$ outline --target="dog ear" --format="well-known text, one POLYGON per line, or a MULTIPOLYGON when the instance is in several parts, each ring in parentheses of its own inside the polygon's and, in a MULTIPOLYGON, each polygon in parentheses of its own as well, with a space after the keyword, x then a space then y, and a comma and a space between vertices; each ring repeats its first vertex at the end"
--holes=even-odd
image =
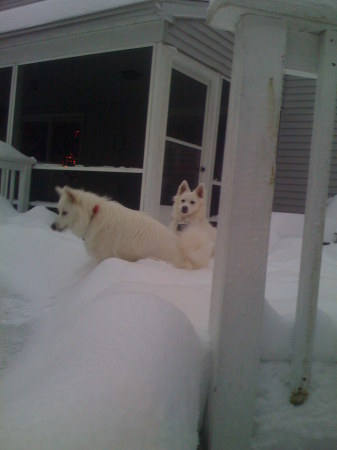
POLYGON ((55 190, 59 196, 60 198, 63 192, 63 188, 59 186, 55 187, 55 190))
POLYGON ((185 192, 188 191, 190 192, 190 188, 187 181, 185 180, 183 180, 179 186, 178 189, 178 195, 180 195, 185 192))
POLYGON ((196 189, 196 193, 199 198, 204 198, 205 196, 205 187, 204 183, 202 183, 198 185, 196 189))
POLYGON ((67 196, 69 201, 72 203, 77 203, 77 198, 75 190, 71 188, 68 186, 64 186, 63 191, 67 196))

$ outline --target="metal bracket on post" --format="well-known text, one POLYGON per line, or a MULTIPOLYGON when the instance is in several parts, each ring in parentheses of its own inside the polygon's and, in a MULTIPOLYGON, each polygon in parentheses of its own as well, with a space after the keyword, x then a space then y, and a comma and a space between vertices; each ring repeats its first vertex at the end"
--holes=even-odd
POLYGON ((308 183, 302 250, 296 316, 294 331, 294 342, 292 364, 292 391, 290 402, 295 405, 299 405, 305 402, 309 392, 313 343, 317 309, 319 283, 325 216, 325 207, 327 199, 336 104, 337 82, 337 32, 326 31, 321 36, 314 116, 308 183))

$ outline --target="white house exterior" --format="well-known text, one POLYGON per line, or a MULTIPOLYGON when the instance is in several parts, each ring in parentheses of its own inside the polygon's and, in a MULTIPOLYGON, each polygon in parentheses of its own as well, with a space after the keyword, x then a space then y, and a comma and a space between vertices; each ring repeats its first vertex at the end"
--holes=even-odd
MULTIPOLYGON (((0 39, 0 69, 7 78, 8 102, 4 105, 6 125, 0 138, 30 156, 34 156, 25 146, 27 142, 27 132, 38 137, 42 135, 41 127, 46 126, 45 147, 49 146, 55 135, 51 129, 56 129, 60 121, 71 123, 80 129, 83 148, 84 128, 91 128, 90 146, 104 148, 107 153, 123 146, 134 132, 132 128, 114 134, 110 140, 102 133, 93 144, 94 129, 105 127, 99 121, 98 112, 95 119, 89 119, 90 113, 81 106, 60 108, 52 96, 53 78, 59 69, 59 79, 54 82, 62 85, 62 71, 73 72, 74 65, 67 67, 74 60, 83 65, 83 60, 88 59, 87 69, 97 64, 97 70, 103 72, 99 57, 115 55, 111 64, 119 64, 119 59, 134 72, 132 58, 137 57, 135 69, 148 74, 142 78, 146 97, 143 101, 146 116, 142 123, 143 135, 134 145, 140 147, 138 160, 111 161, 98 157, 74 165, 48 157, 40 158, 40 149, 35 156, 38 162, 33 169, 30 205, 41 203, 51 207, 56 199, 36 196, 48 172, 56 183, 67 181, 66 173, 76 174, 87 189, 91 188, 86 181, 95 177, 106 185, 133 185, 133 196, 135 200, 129 206, 142 209, 154 216, 165 220, 167 213, 165 206, 161 208, 161 195, 165 156, 170 152, 184 154, 181 159, 189 158, 195 166, 191 182, 205 182, 211 197, 213 188, 219 198, 220 182, 214 175, 217 134, 222 85, 230 78, 233 42, 233 34, 226 32, 218 32, 208 27, 205 21, 207 10, 207 2, 159 2, 149 1, 124 4, 105 11, 97 11, 92 14, 34 26, 27 29, 10 29, 3 21, 0 39), (199 105, 186 102, 186 111, 182 111, 181 105, 169 104, 174 85, 179 91, 190 81, 197 91, 202 91, 203 103, 199 105), (170 127, 171 122, 177 122, 177 114, 181 115, 182 128, 185 120, 194 120, 194 129, 199 131, 199 137, 184 137, 174 124, 170 127), (35 97, 25 94, 25 82, 36 91, 35 97), (49 104, 43 107, 36 106, 44 101, 49 104), (172 72, 178 78, 177 82, 172 81, 172 72), (91 64, 89 59, 95 55, 97 59, 91 64), (147 75, 148 86, 144 81, 147 75)), ((136 106, 130 109, 130 122, 134 121, 138 127, 136 106)), ((21 8, 23 16, 26 8, 36 7, 38 12, 44 6, 38 2, 21 8)), ((108 120, 118 120, 118 114, 115 107, 108 120)), ((179 174, 179 179, 190 176, 182 170, 179 174)), ((129 94, 131 98, 131 83, 129 79, 129 94)), ((128 203, 116 195, 115 199, 128 203)), ((115 192, 104 192, 114 197, 115 192)), ((106 119, 101 112, 102 122, 106 119)), ((14 11, 8 10, 1 15, 14 11)), ((60 97, 59 92, 53 97, 60 97)))
MULTIPOLYGON (((232 32, 214 29, 207 24, 208 1, 119 1, 107 6, 104 2, 85 2, 57 3, 49 2, 4 2, 0 12, 0 74, 2 85, 1 106, 2 112, 0 138, 30 156, 29 149, 22 149, 17 135, 23 67, 78 58, 93 55, 115 54, 132 49, 152 49, 148 64, 149 77, 146 117, 144 121, 144 141, 139 143, 142 149, 139 162, 130 161, 126 167, 119 166, 117 161, 93 161, 66 167, 61 162, 39 161, 33 168, 31 205, 42 203, 50 205, 57 199, 44 195, 40 199, 36 192, 41 188, 41 179, 46 179, 48 173, 58 174, 77 173, 84 186, 91 175, 112 186, 112 196, 114 186, 130 182, 135 186, 134 199, 129 206, 143 209, 167 222, 167 208, 161 204, 161 190, 167 143, 186 146, 197 156, 193 162, 197 164, 195 180, 205 182, 209 192, 209 216, 217 216, 221 179, 222 152, 224 135, 216 142, 222 83, 230 82, 234 36, 232 32), (202 112, 194 110, 193 114, 203 114, 202 140, 196 144, 167 134, 171 78, 172 70, 177 70, 206 88, 206 101, 202 112), (114 175, 116 182, 108 181, 114 175)), ((273 207, 274 211, 304 212, 316 80, 311 67, 301 71, 284 72, 282 107, 276 166, 273 207)), ((55 113, 44 111, 29 115, 31 122, 62 120, 89 121, 81 106, 70 114, 65 111, 55 113)), ((337 194, 337 133, 335 133, 328 195, 337 194)), ((108 150, 126 138, 122 136, 114 136, 114 143, 103 138, 101 146, 108 150)), ((49 184, 71 181, 75 177, 55 176, 50 179, 49 184)), ((227 99, 223 99, 222 112, 226 113, 227 99)), ((115 198, 125 203, 127 199, 115 198)), ((95 121, 91 127, 98 128, 95 121)), ((50 80, 50 90, 54 89, 50 80)))
MULTIPOLYGON (((138 197, 135 206, 166 222, 169 209, 167 199, 177 181, 172 174, 206 184, 209 194, 209 214, 219 214, 217 250, 215 257, 210 324, 210 332, 214 347, 213 376, 207 420, 209 449, 248 450, 252 430, 256 380, 259 357, 259 335, 263 306, 271 210, 306 213, 298 302, 293 368, 293 394, 305 397, 309 391, 312 336, 315 319, 326 198, 337 193, 337 135, 336 131, 337 53, 337 8, 334 0, 323 0, 314 5, 309 1, 246 0, 178 1, 118 1, 108 7, 105 2, 74 1, 70 9, 55 0, 29 2, 16 0, 17 10, 13 10, 9 1, 0 8, 0 72, 10 88, 1 90, 2 114, 0 122, 0 138, 22 151, 24 123, 28 123, 27 136, 34 130, 40 130, 50 149, 34 167, 30 204, 42 203, 52 206, 54 201, 33 198, 45 173, 53 173, 53 180, 59 180, 58 174, 86 180, 96 177, 97 183, 126 186, 131 198, 138 197), (65 63, 64 70, 73 71, 73 58, 88 58, 83 70, 90 71, 95 63, 102 73, 100 56, 112 54, 111 65, 117 64, 116 53, 122 58, 129 51, 126 63, 118 72, 128 80, 123 85, 131 105, 134 123, 138 123, 138 112, 130 82, 137 79, 148 83, 142 111, 146 113, 138 161, 135 165, 98 163, 89 148, 86 163, 76 164, 76 158, 61 162, 53 159, 53 141, 58 122, 76 124, 82 135, 87 126, 87 115, 78 110, 42 112, 34 97, 25 97, 24 75, 30 74, 30 93, 52 83, 52 64, 65 63), (40 64, 48 64, 43 78, 31 77, 40 64), (227 98, 223 94, 231 83, 226 134, 227 98), (183 126, 186 118, 194 126, 183 126), (127 65, 136 59, 137 67, 127 65), (223 165, 223 142, 226 135, 223 165)), ((112 133, 113 150, 121 153, 121 162, 127 153, 128 130, 124 134, 112 133)), ((96 110, 96 120, 90 129, 99 132, 99 114, 96 110)), ((45 102, 50 106, 52 99, 45 87, 45 102)), ((109 134, 105 135, 104 148, 109 148, 109 134)), ((97 98, 103 98, 106 92, 97 90, 97 98)))

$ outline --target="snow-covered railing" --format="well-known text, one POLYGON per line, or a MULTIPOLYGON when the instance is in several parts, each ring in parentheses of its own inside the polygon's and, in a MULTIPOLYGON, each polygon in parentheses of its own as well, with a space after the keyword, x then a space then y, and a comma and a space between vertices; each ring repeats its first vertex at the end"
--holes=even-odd
POLYGON ((17 204, 17 210, 22 213, 28 209, 32 166, 36 162, 35 158, 26 156, 7 143, 0 141, 0 178, 1 182, 0 189, 0 194, 7 199, 13 204, 17 204))

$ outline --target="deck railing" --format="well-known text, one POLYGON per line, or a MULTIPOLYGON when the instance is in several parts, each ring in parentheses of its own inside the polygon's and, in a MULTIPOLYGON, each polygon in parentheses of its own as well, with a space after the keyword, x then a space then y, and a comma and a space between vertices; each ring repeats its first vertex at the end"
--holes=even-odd
POLYGON ((26 156, 7 143, 0 141, 0 178, 1 182, 0 187, 0 194, 11 202, 12 204, 16 204, 18 212, 23 212, 27 210, 29 205, 30 184, 32 167, 36 162, 35 158, 26 156))

